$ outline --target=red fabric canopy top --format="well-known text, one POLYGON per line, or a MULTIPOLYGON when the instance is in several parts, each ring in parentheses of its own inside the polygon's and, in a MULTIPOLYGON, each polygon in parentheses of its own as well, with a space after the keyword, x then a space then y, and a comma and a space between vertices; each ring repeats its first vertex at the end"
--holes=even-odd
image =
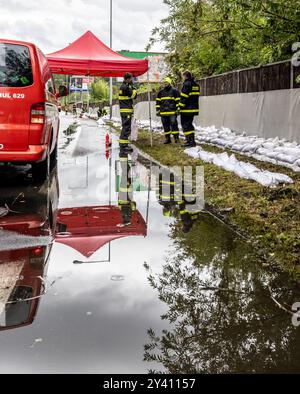
POLYGON ((47 57, 52 73, 74 75, 86 75, 108 77, 121 77, 127 72, 129 72, 136 76, 142 75, 148 71, 148 60, 138 60, 126 57, 115 52, 98 39, 92 32, 88 31, 81 37, 64 49, 48 55, 47 57))

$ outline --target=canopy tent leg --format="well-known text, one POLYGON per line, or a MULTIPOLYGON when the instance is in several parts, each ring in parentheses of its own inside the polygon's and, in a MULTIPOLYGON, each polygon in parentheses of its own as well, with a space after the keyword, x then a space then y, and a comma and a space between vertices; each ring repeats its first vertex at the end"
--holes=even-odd
POLYGON ((149 218, 150 200, 151 185, 152 173, 152 165, 150 165, 150 168, 148 172, 148 188, 147 203, 146 218, 146 222, 147 228, 149 223, 149 218))
POLYGON ((112 116, 113 104, 113 80, 114 79, 110 78, 110 120, 112 120, 112 116))
POLYGON ((149 70, 148 68, 147 75, 148 93, 148 97, 149 113, 149 117, 150 135, 151 147, 153 147, 153 142, 152 125, 152 119, 151 102, 150 84, 150 79, 149 70))
MULTIPOLYGON (((112 50, 113 42, 113 4, 112 0, 110 0, 110 47, 112 50)), ((111 76, 110 79, 110 120, 112 120, 112 113, 113 95, 113 80, 111 76)))
POLYGON ((90 111, 90 90, 89 92, 90 85, 90 76, 88 76, 88 80, 87 93, 87 112, 89 115, 90 111))

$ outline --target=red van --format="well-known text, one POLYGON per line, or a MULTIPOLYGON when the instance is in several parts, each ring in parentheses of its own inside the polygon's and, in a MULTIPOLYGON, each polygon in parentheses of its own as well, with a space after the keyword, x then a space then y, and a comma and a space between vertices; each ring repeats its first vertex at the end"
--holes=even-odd
POLYGON ((32 324, 36 316, 41 298, 44 293, 45 280, 55 234, 59 195, 59 187, 56 169, 51 174, 48 182, 31 188, 27 186, 21 187, 5 188, 0 194, 0 207, 7 205, 11 210, 7 215, 0 217, 0 331, 16 329, 32 324))
POLYGON ((59 126, 58 98, 66 96, 68 92, 66 86, 60 86, 57 94, 53 77, 46 58, 38 47, 30 43, 0 39, 0 162, 5 162, 31 164, 34 178, 42 179, 47 176, 49 156, 52 163, 56 161, 59 126))

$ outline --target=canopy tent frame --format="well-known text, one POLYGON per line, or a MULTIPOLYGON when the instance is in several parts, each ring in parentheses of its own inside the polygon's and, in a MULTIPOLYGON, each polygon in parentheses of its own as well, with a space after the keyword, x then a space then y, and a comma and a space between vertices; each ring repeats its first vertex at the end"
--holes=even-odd
POLYGON ((134 78, 147 73, 148 90, 149 112, 150 130, 151 146, 153 146, 152 125, 151 102, 149 75, 149 64, 148 59, 139 60, 124 56, 112 50, 112 17, 110 28, 111 32, 110 37, 110 48, 99 39, 90 31, 88 31, 64 49, 58 51, 47 55, 47 59, 52 72, 58 74, 68 75, 97 76, 110 78, 110 95, 109 99, 110 111, 110 119, 112 119, 113 98, 112 77, 123 77, 126 72, 131 72, 134 78))

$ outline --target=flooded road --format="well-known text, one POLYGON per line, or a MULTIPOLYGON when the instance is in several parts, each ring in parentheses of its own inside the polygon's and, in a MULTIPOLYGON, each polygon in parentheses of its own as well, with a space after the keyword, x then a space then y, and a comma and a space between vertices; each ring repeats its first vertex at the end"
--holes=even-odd
MULTIPOLYGON (((287 276, 263 267, 256 257, 252 246, 206 212, 191 215, 181 212, 173 205, 164 204, 157 196, 156 180, 151 171, 152 163, 135 152, 131 155, 120 155, 115 137, 111 151, 106 151, 105 144, 106 129, 89 120, 83 120, 79 128, 61 134, 58 169, 52 172, 50 180, 42 185, 32 185, 29 168, 1 168, 0 227, 0 373, 143 373, 151 371, 179 373, 258 372, 300 372, 300 329, 292 324, 291 306, 300 299, 300 287, 287 276), (124 168, 131 167, 130 178, 123 179, 124 168), (129 189, 133 190, 128 204, 124 202, 129 189)), ((73 121, 70 117, 62 120, 63 130, 73 121)))

